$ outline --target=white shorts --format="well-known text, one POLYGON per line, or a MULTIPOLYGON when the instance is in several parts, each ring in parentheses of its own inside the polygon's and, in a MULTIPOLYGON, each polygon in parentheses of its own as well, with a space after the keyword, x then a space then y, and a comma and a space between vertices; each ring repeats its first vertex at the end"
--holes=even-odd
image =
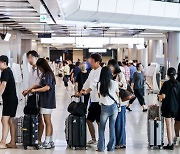
POLYGON ((40 114, 52 114, 53 110, 54 109, 41 108, 40 109, 40 114))

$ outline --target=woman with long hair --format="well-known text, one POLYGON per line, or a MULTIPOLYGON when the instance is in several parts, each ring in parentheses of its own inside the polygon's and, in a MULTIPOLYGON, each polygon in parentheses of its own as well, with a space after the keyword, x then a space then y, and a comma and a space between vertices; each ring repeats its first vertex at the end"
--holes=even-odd
POLYGON ((32 89, 31 92, 35 92, 39 93, 40 109, 40 113, 43 117, 45 124, 46 131, 45 133, 46 135, 45 140, 42 145, 41 147, 47 149, 49 149, 54 148, 53 135, 53 128, 51 120, 51 116, 53 109, 57 108, 56 107, 55 90, 55 85, 56 83, 54 74, 46 60, 43 58, 38 59, 38 60, 36 64, 38 68, 42 73, 40 80, 40 87, 35 89, 32 89))
POLYGON ((163 149, 172 150, 174 149, 173 140, 172 127, 173 129, 173 120, 176 116, 178 112, 179 105, 180 91, 180 84, 175 78, 176 72, 175 68, 172 68, 172 67, 168 69, 167 74, 169 78, 169 80, 165 82, 164 83, 162 87, 158 96, 159 98, 162 102, 162 116, 165 117, 166 129, 167 130, 168 144, 169 145, 163 147, 165 148, 163 149))
MULTIPOLYGON (((179 109, 177 114, 175 118, 175 122, 174 126, 175 132, 175 137, 174 141, 177 146, 180 144, 180 106, 179 104, 179 109)), ((179 83, 180 81, 180 62, 178 66, 177 77, 176 79, 179 83)))
POLYGON ((102 68, 100 76, 100 82, 98 86, 98 90, 100 98, 101 112, 100 119, 99 134, 98 147, 98 151, 104 151, 105 149, 105 138, 104 134, 107 121, 109 118, 109 126, 110 132, 109 136, 110 136, 108 145, 107 146, 107 150, 110 151, 114 151, 115 147, 116 140, 115 129, 115 124, 118 113, 118 108, 119 100, 118 95, 119 91, 118 82, 114 81, 112 77, 112 73, 108 66, 106 66, 102 68))
MULTIPOLYGON (((126 148, 126 106, 128 102, 122 102, 120 98, 121 110, 121 112, 119 112, 117 117, 115 126, 116 138, 116 149, 122 148, 126 148)), ((124 73, 122 73, 119 66, 117 61, 113 59, 110 59, 108 63, 108 67, 111 69, 113 77, 114 80, 118 82, 119 86, 119 90, 123 89, 124 90, 128 89, 127 88, 127 84, 124 73)))

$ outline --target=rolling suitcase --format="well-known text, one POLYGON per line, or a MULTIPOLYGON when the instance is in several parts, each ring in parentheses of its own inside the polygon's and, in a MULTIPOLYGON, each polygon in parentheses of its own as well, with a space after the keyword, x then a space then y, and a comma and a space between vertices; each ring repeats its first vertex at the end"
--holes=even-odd
POLYGON ((69 115, 67 119, 66 120, 66 130, 65 128, 66 139, 68 146, 68 147, 73 148, 76 150, 78 148, 82 148, 86 149, 86 118, 85 116, 81 117, 76 116, 72 115, 69 115))
POLYGON ((83 114, 74 114, 76 112, 72 112, 68 117, 66 120, 65 125, 65 131, 66 139, 68 146, 68 147, 76 149, 77 148, 81 148, 86 149, 86 120, 85 111, 86 111, 85 107, 82 107, 83 104, 84 106, 84 96, 82 97, 77 97, 73 95, 71 98, 71 102, 75 102, 73 104, 74 107, 70 110, 75 110, 79 113, 83 112, 83 114), (82 104, 82 105, 77 105, 76 107, 76 104, 82 104), (74 101, 73 99, 74 97, 74 101))
POLYGON ((149 146, 152 150, 155 147, 159 147, 157 148, 162 149, 163 144, 164 132, 164 120, 162 116, 161 115, 161 111, 160 106, 156 105, 153 105, 149 107, 148 114, 148 138, 149 146))
POLYGON ((30 95, 34 97, 31 97, 27 100, 26 105, 24 110, 25 114, 23 122, 23 129, 22 127, 23 133, 23 145, 25 150, 26 150, 28 146, 34 146, 37 150, 39 149, 38 142, 38 130, 39 122, 39 118, 38 113, 39 115, 39 109, 38 104, 39 98, 37 93, 32 94, 34 95, 30 95), (33 103, 33 107, 32 105, 33 103))
POLYGON ((34 146, 38 151, 38 116, 36 115, 25 115, 24 117, 23 126, 22 131, 23 129, 23 145, 25 150, 26 150, 28 146, 34 146))
POLYGON ((20 144, 23 143, 23 130, 22 132, 23 124, 23 117, 18 117, 20 118, 14 118, 15 128, 16 135, 15 142, 20 144))

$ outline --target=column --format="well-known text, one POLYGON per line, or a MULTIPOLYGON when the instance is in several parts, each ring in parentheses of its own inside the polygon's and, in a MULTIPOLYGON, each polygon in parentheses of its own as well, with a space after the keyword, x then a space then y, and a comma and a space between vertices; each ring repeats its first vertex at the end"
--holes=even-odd
POLYGON ((136 45, 133 45, 133 48, 129 48, 128 51, 128 59, 131 60, 136 60, 137 58, 137 50, 136 45))
POLYGON ((32 40, 30 39, 22 39, 21 42, 21 61, 22 59, 22 55, 23 57, 24 53, 26 53, 31 50, 32 44, 32 40))
POLYGON ((12 62, 19 63, 20 63, 21 59, 21 33, 18 31, 12 31, 11 34, 12 34, 11 37, 9 41, 10 50, 8 55, 9 57, 10 58, 14 61, 12 62))
POLYGON ((168 63, 169 61, 169 66, 172 67, 176 68, 176 70, 180 61, 180 32, 171 32, 169 33, 168 34, 168 50, 166 54, 168 54, 164 57, 167 57, 168 63))
POLYGON ((147 68, 148 64, 148 47, 140 50, 138 50, 138 60, 141 64, 142 62, 142 66, 143 64, 144 68, 147 68))
POLYGON ((118 48, 117 51, 117 61, 122 61, 123 59, 123 52, 121 48, 118 48))

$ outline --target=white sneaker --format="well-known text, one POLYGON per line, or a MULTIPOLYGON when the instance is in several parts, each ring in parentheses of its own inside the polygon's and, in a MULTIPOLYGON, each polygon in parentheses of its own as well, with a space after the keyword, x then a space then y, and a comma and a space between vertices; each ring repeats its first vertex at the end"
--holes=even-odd
POLYGON ((45 142, 43 144, 43 148, 46 149, 51 149, 51 145, 49 141, 49 143, 45 142))
POLYGON ((55 148, 55 145, 53 141, 51 143, 50 141, 51 148, 55 148))
POLYGON ((175 143, 176 146, 179 146, 180 142, 180 137, 177 137, 175 143))
POLYGON ((91 140, 86 144, 91 145, 97 145, 97 141, 91 140))

